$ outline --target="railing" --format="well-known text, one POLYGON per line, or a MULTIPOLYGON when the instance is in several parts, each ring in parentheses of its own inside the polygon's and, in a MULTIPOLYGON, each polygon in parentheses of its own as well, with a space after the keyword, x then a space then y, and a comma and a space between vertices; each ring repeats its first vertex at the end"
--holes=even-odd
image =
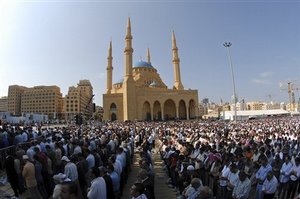
POLYGON ((24 149, 26 151, 32 144, 32 142, 40 140, 43 137, 41 136, 38 137, 33 140, 33 138, 31 141, 23 143, 17 144, 19 145, 14 145, 0 149, 0 170, 5 168, 5 160, 7 156, 7 155, 11 155, 16 153, 16 150, 17 146, 20 148, 24 149))

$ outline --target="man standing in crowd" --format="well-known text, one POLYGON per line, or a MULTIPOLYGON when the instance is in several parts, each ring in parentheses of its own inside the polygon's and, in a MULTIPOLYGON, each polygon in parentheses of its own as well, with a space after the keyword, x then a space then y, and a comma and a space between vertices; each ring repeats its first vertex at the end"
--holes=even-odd
POLYGON ((23 176, 25 180, 26 186, 29 191, 30 196, 34 199, 40 199, 42 198, 39 192, 37 187, 37 183, 35 175, 35 168, 34 164, 29 161, 29 157, 27 155, 23 155, 23 160, 25 163, 22 173, 23 176))
POLYGON ((140 183, 136 183, 133 185, 132 186, 130 190, 130 193, 133 198, 131 199, 148 199, 144 193, 144 188, 142 184, 140 183))
POLYGON ((272 171, 269 171, 267 174, 266 180, 264 181, 262 189, 263 193, 263 198, 266 199, 273 199, 277 190, 278 185, 278 181, 275 176, 274 176, 272 171))
POLYGON ((251 183, 246 174, 244 171, 240 171, 239 174, 239 180, 233 190, 232 197, 234 199, 247 199, 249 195, 251 187, 251 183))
POLYGON ((260 161, 261 165, 260 169, 257 171, 256 176, 257 181, 256 194, 256 198, 259 199, 263 199, 263 194, 262 187, 263 189, 263 184, 267 176, 267 173, 270 171, 272 171, 272 167, 268 163, 267 157, 263 155, 263 156, 260 157, 260 161))
POLYGON ((91 183, 91 187, 89 188, 88 189, 88 193, 87 195, 88 199, 99 199, 101 198, 106 199, 107 197, 106 187, 105 180, 100 176, 100 172, 98 168, 94 167, 93 167, 91 172, 94 178, 91 183))

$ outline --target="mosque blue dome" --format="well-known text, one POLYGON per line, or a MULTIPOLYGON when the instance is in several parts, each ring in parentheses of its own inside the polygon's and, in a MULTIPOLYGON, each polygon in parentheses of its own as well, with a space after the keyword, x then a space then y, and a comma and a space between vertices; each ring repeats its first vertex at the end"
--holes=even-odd
POLYGON ((153 66, 149 63, 141 60, 137 62, 135 62, 134 67, 149 67, 153 68, 153 66))
POLYGON ((123 83, 124 79, 125 78, 121 78, 120 80, 115 83, 119 84, 117 83, 123 83))

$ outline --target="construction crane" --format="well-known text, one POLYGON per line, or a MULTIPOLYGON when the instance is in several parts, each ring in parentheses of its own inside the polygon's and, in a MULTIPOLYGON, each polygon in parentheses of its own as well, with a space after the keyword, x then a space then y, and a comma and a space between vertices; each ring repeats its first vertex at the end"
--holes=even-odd
MULTIPOLYGON (((294 91, 296 90, 300 90, 300 87, 294 87, 294 84, 292 84, 298 80, 294 80, 294 81, 287 82, 287 89, 283 88, 280 89, 283 90, 287 90, 288 92, 289 97, 290 111, 296 110, 295 109, 295 95, 294 91)), ((282 85, 280 82, 280 87, 282 87, 282 85)))

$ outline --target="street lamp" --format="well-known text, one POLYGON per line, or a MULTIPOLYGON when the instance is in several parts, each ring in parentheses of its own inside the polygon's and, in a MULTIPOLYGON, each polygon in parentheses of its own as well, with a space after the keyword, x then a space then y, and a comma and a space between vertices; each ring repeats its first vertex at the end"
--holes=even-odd
POLYGON ((230 46, 233 45, 229 42, 226 42, 222 45, 226 48, 227 48, 227 52, 229 61, 229 63, 231 70, 232 82, 233 86, 233 90, 234 104, 234 120, 236 124, 237 118, 237 113, 236 102, 237 104, 236 99, 236 93, 235 82, 233 70, 232 61, 230 51, 230 46))

